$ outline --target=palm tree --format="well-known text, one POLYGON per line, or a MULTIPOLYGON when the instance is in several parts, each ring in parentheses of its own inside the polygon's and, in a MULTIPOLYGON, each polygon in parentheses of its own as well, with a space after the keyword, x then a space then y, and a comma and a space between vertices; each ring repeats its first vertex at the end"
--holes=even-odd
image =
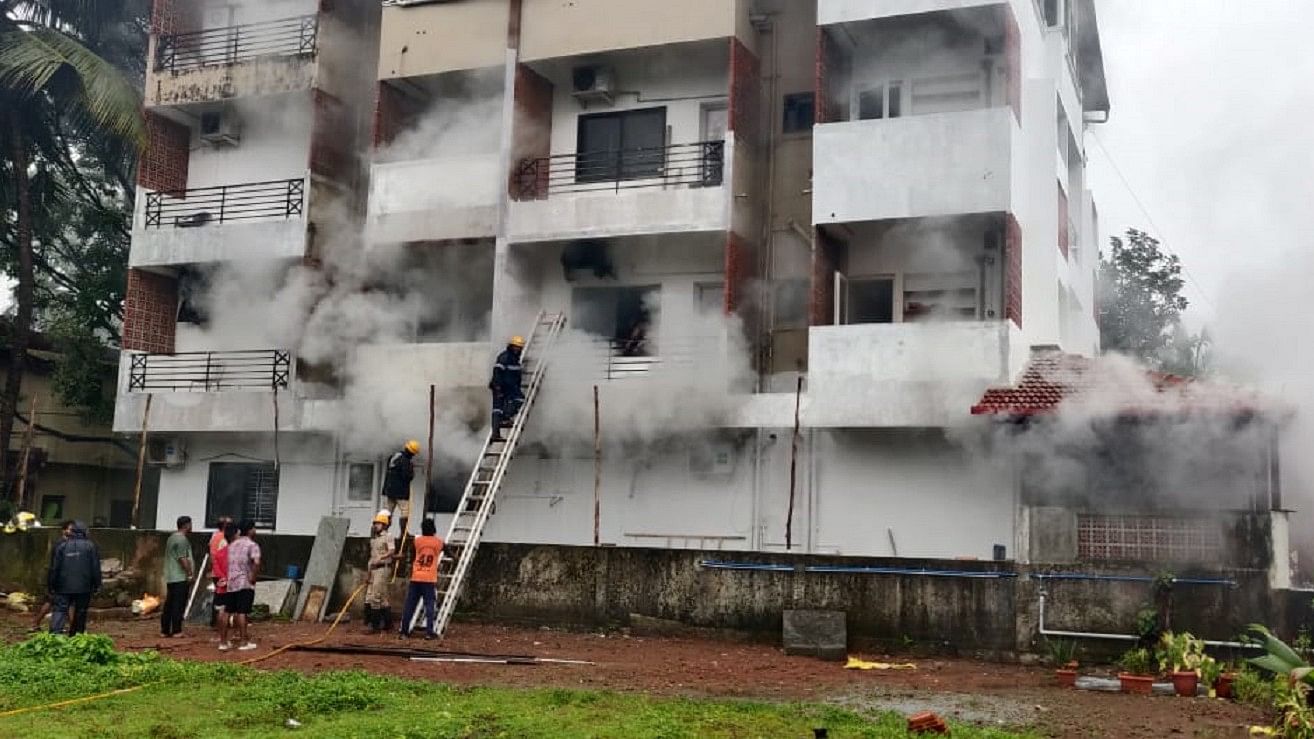
POLYGON ((99 134, 140 149, 144 139, 140 92, 118 68, 91 50, 109 28, 120 28, 124 10, 120 0, 0 0, 0 155, 6 166, 0 179, 0 202, 5 202, 5 222, 12 221, 16 289, 9 364, 0 402, 0 483, 8 488, 10 472, 7 458, 32 329, 35 285, 33 241, 35 217, 32 182, 35 161, 67 162, 61 130, 84 136, 99 134))

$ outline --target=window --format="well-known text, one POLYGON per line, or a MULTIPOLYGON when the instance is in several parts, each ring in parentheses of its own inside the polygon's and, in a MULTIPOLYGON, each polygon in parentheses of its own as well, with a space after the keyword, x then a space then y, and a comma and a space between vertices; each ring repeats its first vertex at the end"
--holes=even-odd
POLYGON ((978 318, 978 303, 977 276, 969 272, 956 273, 924 273, 908 274, 904 276, 903 304, 903 322, 960 320, 972 320, 978 318))
POLYGON ((1045 22, 1047 26, 1052 27, 1059 25, 1061 21, 1060 10, 1060 6, 1061 0, 1043 0, 1044 16, 1045 22))
POLYGON ((40 512, 38 518, 48 526, 53 525, 54 522, 64 518, 64 514, 65 496, 42 495, 40 512))
POLYGON ((860 120, 868 120, 900 117, 902 113, 902 92, 903 86, 901 82, 892 82, 887 85, 883 85, 860 92, 858 96, 858 116, 860 120))
POLYGON ((660 177, 664 166, 666 139, 666 107, 644 109, 579 116, 577 133, 576 182, 583 183, 660 177))
POLYGON ((784 134, 810 132, 815 121, 815 94, 811 92, 788 94, 784 96, 782 129, 784 134))
POLYGON ((809 279, 778 279, 773 285, 774 323, 775 329, 796 328, 807 328, 809 319, 808 310, 810 299, 811 284, 809 279))
POLYGON ((910 97, 912 113, 918 115, 934 113, 963 111, 984 107, 984 75, 979 73, 960 74, 921 78, 912 81, 910 97))
POLYGON ((724 283, 700 283, 695 286, 696 296, 696 309, 700 315, 714 315, 724 313, 725 309, 725 290, 724 283))
POLYGON ((374 465, 367 463, 351 463, 348 469, 348 501, 367 502, 373 500, 375 496, 374 481, 374 465))
POLYGON ((614 341, 629 341, 639 338, 641 344, 652 321, 652 311, 657 307, 660 293, 659 286, 625 286, 621 287, 583 287, 574 289, 572 295, 572 312, 571 321, 573 326, 588 333, 614 341))
POLYGON ((205 274, 195 269, 184 268, 179 271, 178 284, 178 299, 177 319, 178 323, 188 323, 203 327, 208 323, 208 316, 205 307, 205 297, 208 290, 208 281, 205 274))
POLYGON ((1225 539, 1217 520, 1203 518, 1079 515, 1078 520, 1078 557, 1084 560, 1150 561, 1155 562, 1216 562, 1223 554, 1221 542, 1225 539))
POLYGON ((206 525, 209 529, 216 526, 219 515, 228 515, 239 521, 248 519, 253 520, 258 528, 275 529, 279 479, 279 474, 273 463, 252 463, 212 462, 209 466, 206 515, 206 525))
POLYGON ((853 324, 870 323, 890 323, 894 321, 894 277, 889 277, 852 279, 847 282, 848 303, 847 323, 853 324))

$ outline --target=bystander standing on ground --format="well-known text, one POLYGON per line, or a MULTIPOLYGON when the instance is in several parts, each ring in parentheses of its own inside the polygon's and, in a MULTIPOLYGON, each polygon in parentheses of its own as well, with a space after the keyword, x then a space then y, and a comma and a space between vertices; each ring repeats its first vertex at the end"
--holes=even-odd
POLYGON ((80 521, 74 521, 71 536, 57 545, 48 576, 48 590, 55 595, 55 603, 51 618, 50 633, 63 633, 72 608, 71 624, 68 632, 70 636, 86 632, 87 612, 92 595, 99 590, 102 584, 101 566, 98 548, 88 537, 85 525, 80 521))
POLYGON ((180 516, 176 521, 177 529, 167 540, 164 553, 163 572, 166 589, 166 595, 161 614, 161 633, 166 639, 181 635, 182 631, 188 597, 189 583, 195 571, 191 546, 188 537, 192 529, 192 519, 188 516, 180 516))
MULTIPOLYGON (((48 590, 42 604, 37 610, 29 633, 39 632, 45 617, 51 614, 55 600, 55 594, 52 590, 48 590)), ((48 575, 54 564, 54 552, 58 549, 58 545, 72 536, 73 521, 67 520, 60 524, 61 531, 60 537, 52 548, 51 560, 48 569, 48 575)))
POLYGON ((216 624, 219 636, 219 651, 229 651, 232 647, 229 637, 229 628, 231 616, 228 606, 228 560, 229 552, 228 545, 234 541, 238 533, 238 527, 229 522, 222 533, 224 545, 215 552, 212 571, 215 581, 214 603, 217 611, 216 624))
POLYGON ((225 601, 225 610, 233 615, 233 627, 241 644, 237 650, 248 651, 256 649, 257 645, 250 639, 248 623, 254 600, 254 589, 261 561, 260 547, 254 541, 255 523, 248 519, 239 524, 239 535, 227 548, 227 595, 225 601))
MULTIPOLYGON (((227 546, 228 541, 225 536, 226 527, 234 524, 232 517, 227 515, 219 515, 217 519, 217 528, 210 538, 208 545, 208 552, 211 565, 211 573, 212 585, 217 586, 218 576, 214 574, 213 564, 217 558, 218 552, 227 546)), ((211 613, 211 627, 217 627, 218 602, 212 602, 211 613)))

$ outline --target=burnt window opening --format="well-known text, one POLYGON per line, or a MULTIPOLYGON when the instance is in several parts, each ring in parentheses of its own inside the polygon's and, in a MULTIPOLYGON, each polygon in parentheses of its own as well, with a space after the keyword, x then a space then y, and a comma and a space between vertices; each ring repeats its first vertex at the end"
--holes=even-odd
POLYGON ((177 283, 178 287, 178 306, 176 319, 178 323, 192 324, 203 328, 209 323, 209 316, 205 304, 205 296, 209 289, 209 285, 207 275, 199 270, 188 268, 184 268, 179 271, 177 283))
POLYGON ((892 323, 894 319, 894 301, 895 289, 893 276, 879 278, 857 279, 849 280, 847 284, 848 301, 847 312, 847 323, 853 324, 876 323, 892 323))
POLYGON ((655 319, 654 310, 660 295, 660 286, 586 287, 574 288, 572 295, 572 325, 586 332, 616 343, 626 356, 649 356, 652 350, 649 340, 650 328, 655 319))
POLYGON ((784 96, 782 130, 785 134, 810 132, 815 121, 815 93, 811 92, 788 94, 784 96))
POLYGON ((279 486, 279 471, 273 463, 263 462, 211 462, 209 466, 206 509, 206 528, 217 527, 219 515, 227 515, 238 521, 253 520, 257 528, 271 530, 275 528, 279 486))
POLYGON ((575 178, 578 183, 584 183, 661 177, 665 161, 666 131, 666 107, 582 115, 578 119, 575 178))

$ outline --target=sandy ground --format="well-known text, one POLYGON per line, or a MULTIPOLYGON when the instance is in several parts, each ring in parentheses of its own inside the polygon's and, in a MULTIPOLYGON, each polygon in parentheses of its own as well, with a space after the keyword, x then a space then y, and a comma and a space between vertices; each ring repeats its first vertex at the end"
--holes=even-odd
MULTIPOLYGON (((923 659, 874 654, 854 655, 869 659, 915 663, 915 671, 855 671, 811 658, 786 656, 775 646, 680 638, 633 636, 622 632, 582 633, 457 623, 442 642, 409 641, 406 646, 485 654, 518 655, 589 661, 592 665, 505 665, 422 663, 397 657, 285 652, 257 664, 258 668, 312 671, 351 669, 450 683, 529 687, 562 687, 644 692, 649 694, 827 702, 859 709, 878 708, 908 713, 931 709, 953 719, 985 725, 1027 726, 1053 736, 1157 737, 1172 734, 1192 736, 1247 736, 1247 726, 1267 720, 1260 711, 1220 700, 1130 696, 1059 689, 1049 669, 951 659, 923 659)), ((323 636, 327 625, 262 623, 251 629, 261 648, 249 653, 219 653, 209 630, 192 628, 180 638, 164 639, 158 633, 158 621, 93 616, 92 631, 109 634, 122 649, 156 649, 175 658, 236 661, 267 654, 280 646, 323 636)), ((358 624, 343 623, 323 644, 399 647, 397 637, 365 636, 358 624)), ((21 640, 29 619, 6 613, 0 617, 0 641, 21 640)))

